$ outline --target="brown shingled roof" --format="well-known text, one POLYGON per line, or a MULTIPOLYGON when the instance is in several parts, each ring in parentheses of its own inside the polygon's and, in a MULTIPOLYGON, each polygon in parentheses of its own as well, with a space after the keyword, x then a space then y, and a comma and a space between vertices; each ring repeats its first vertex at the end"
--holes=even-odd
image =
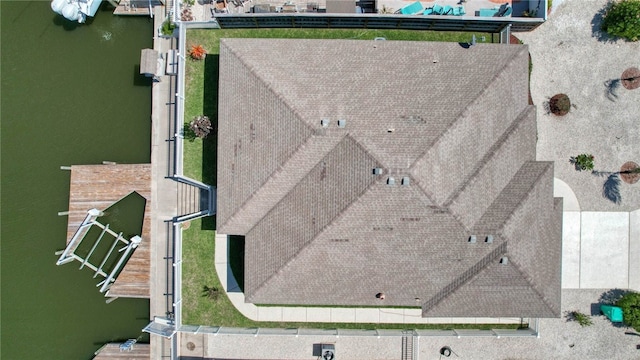
POLYGON ((245 293, 247 301, 260 304, 356 305, 382 305, 375 293, 385 292, 384 306, 423 306, 423 316, 500 316, 545 317, 560 316, 561 202, 553 201, 553 164, 535 161, 536 126, 534 108, 527 104, 527 46, 480 44, 467 49, 452 43, 338 40, 222 39, 220 53, 220 63, 217 231, 245 237, 245 293), (477 243, 469 243, 469 236, 476 235, 477 243), (483 241, 492 234, 493 243, 483 241))

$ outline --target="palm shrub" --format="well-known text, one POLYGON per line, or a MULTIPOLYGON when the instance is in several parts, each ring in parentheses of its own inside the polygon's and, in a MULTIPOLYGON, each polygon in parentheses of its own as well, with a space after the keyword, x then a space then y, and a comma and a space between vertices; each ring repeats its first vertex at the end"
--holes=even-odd
POLYGON ((615 305, 622 308, 624 320, 624 323, 632 327, 637 331, 640 331, 640 293, 634 292, 629 292, 622 297, 615 305))
POLYGON ((572 311, 567 313, 567 321, 573 321, 578 322, 579 325, 583 327, 589 326, 593 324, 591 317, 585 314, 578 311, 572 311))
POLYGON ((577 171, 590 170, 588 171, 593 170, 594 166, 594 156, 590 154, 581 154, 573 158, 572 156, 570 159, 570 163, 572 163, 577 171))
POLYGON ((640 37, 640 0, 623 0, 611 3, 605 13, 604 19, 602 24, 601 29, 611 35, 621 37, 633 41, 637 41, 640 37))

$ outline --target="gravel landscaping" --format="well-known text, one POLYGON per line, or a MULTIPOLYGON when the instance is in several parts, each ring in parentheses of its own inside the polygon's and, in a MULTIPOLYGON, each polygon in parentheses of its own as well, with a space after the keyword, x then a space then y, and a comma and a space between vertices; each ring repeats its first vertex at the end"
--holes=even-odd
POLYGON ((608 0, 565 0, 558 4, 554 0, 554 10, 549 20, 533 32, 516 34, 525 44, 529 44, 533 63, 531 82, 531 95, 538 109, 538 128, 539 138, 537 152, 538 160, 555 161, 555 176, 569 185, 575 193, 583 211, 631 211, 640 208, 640 184, 619 183, 620 204, 616 204, 603 196, 603 187, 609 176, 618 171, 623 164, 629 161, 640 163, 640 89, 628 90, 619 85, 614 94, 607 94, 607 82, 618 80, 626 69, 640 66, 640 43, 611 38, 599 31, 601 12, 608 0), (572 104, 571 112, 561 117, 546 112, 544 104, 554 95, 560 93, 568 94, 572 104), (589 152, 595 157, 595 169, 601 174, 595 175, 587 171, 577 172, 569 162, 570 157, 589 152))

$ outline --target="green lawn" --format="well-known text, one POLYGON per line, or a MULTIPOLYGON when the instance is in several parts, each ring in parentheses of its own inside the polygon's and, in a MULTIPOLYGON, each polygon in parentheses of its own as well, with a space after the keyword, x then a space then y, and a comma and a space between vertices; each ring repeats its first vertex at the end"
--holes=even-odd
MULTIPOLYGON (((275 327, 290 328, 299 327, 312 328, 373 329, 377 328, 394 329, 414 328, 419 329, 462 329, 517 328, 517 325, 481 325, 477 324, 461 325, 354 324, 254 322, 244 317, 233 306, 224 292, 216 274, 214 265, 215 237, 215 219, 202 219, 191 222, 189 229, 183 230, 183 299, 182 308, 183 324, 237 327, 275 327), (221 290, 217 300, 210 300, 203 292, 204 286, 217 288, 221 290)), ((391 30, 380 30, 302 29, 236 29, 234 30, 188 30, 187 35, 187 45, 202 45, 209 53, 204 61, 187 61, 186 68, 185 122, 190 121, 195 115, 208 115, 217 129, 217 104, 219 39, 227 37, 262 38, 372 39, 382 37, 393 40, 469 42, 473 33, 391 30)), ((208 184, 216 185, 216 134, 212 133, 206 140, 185 141, 184 152, 184 175, 208 184)), ((239 274, 242 270, 242 254, 245 246, 231 246, 231 266, 239 274)), ((482 33, 474 33, 479 40, 484 35, 489 42, 492 34, 482 33)), ((242 288, 243 279, 239 277, 238 282, 242 288)))

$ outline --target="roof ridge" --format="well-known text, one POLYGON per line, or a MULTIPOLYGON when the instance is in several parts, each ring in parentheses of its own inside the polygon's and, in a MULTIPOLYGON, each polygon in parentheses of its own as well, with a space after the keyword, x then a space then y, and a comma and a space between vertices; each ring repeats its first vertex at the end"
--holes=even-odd
POLYGON ((487 165, 487 161, 496 155, 497 152, 502 146, 516 130, 527 118, 528 113, 534 108, 533 105, 527 105, 505 131, 498 140, 498 141, 494 143, 480 161, 478 161, 476 167, 467 180, 462 183, 453 191, 451 196, 443 203, 443 206, 448 207, 459 197, 462 192, 477 176, 482 169, 487 165))
POLYGON ((470 281, 483 271, 490 263, 507 252, 507 241, 505 240, 493 250, 489 254, 485 255, 482 259, 472 266, 442 289, 431 298, 422 304, 422 314, 424 318, 426 313, 470 281))
POLYGON ((537 286, 530 280, 526 273, 521 268, 517 262, 510 258, 508 263, 514 266, 513 267, 522 275, 522 277, 545 305, 554 313, 561 309, 556 309, 553 305, 549 303, 549 301, 546 296, 545 296, 539 291, 537 286))
MULTIPOLYGON (((294 116, 302 125, 308 129, 311 135, 304 140, 292 153, 292 155, 298 152, 314 135, 315 130, 311 125, 304 121, 302 115, 287 99, 284 95, 274 89, 274 87, 255 71, 256 67, 249 64, 240 52, 234 50, 234 48, 227 45, 228 39, 221 39, 220 45, 224 47, 228 51, 237 59, 239 63, 247 69, 251 75, 258 79, 261 84, 279 100, 291 111, 294 116)), ((271 175, 267 177, 265 181, 240 205, 234 213, 227 217, 226 221, 216 226, 221 228, 228 224, 248 202, 262 186, 270 180, 280 169, 276 169, 271 175)), ((290 157, 283 163, 285 164, 292 158, 290 157)))
MULTIPOLYGON (((262 288, 266 286, 268 282, 272 281, 281 271, 281 270, 290 264, 321 235, 334 223, 335 219, 340 217, 343 214, 362 198, 363 194, 370 190, 377 182, 373 180, 368 186, 363 189, 357 197, 350 204, 346 206, 340 211, 321 229, 316 234, 316 235, 305 244, 280 267, 265 279, 259 286, 254 289, 253 294, 257 293, 262 288)), ((366 152, 366 149, 358 142, 354 138, 347 134, 342 140, 332 148, 332 150, 340 144, 347 138, 353 140, 355 144, 366 152)), ((276 205, 262 218, 264 218, 278 206, 276 205)), ((372 157, 376 161, 380 163, 378 160, 372 157)), ((257 225, 256 223, 250 231, 257 225)), ((277 203, 279 204, 284 198, 277 203)), ((371 156, 368 152, 367 155, 371 156)))
MULTIPOLYGON (((231 223, 237 216, 257 195, 264 186, 276 178, 284 172, 286 166, 289 165, 293 157, 298 154, 311 145, 308 144, 312 141, 318 140, 322 137, 312 133, 310 136, 295 149, 285 163, 277 169, 269 176, 265 180, 238 208, 224 223, 220 225, 222 227, 231 223)), ((322 156, 311 168, 316 165, 329 153, 339 145, 345 136, 333 136, 329 138, 338 139, 338 140, 328 151, 322 154, 322 156)), ((303 180, 308 173, 307 171, 292 187, 293 188, 303 180)), ((286 192, 283 197, 279 201, 275 203, 273 207, 277 206, 287 194, 286 192)), ((247 232, 251 230, 257 224, 254 224, 247 232)), ((323 139, 328 137, 322 136, 323 139)), ((265 216, 269 213, 268 211, 265 216)))
POLYGON ((520 54, 527 47, 523 47, 519 51, 515 52, 511 57, 501 69, 501 71, 497 71, 493 77, 489 81, 485 87, 479 92, 477 96, 467 103, 465 107, 455 116, 455 120, 443 131, 437 136, 434 140, 425 150, 422 154, 415 159, 413 163, 409 166, 409 170, 413 169, 420 160, 427 154, 429 150, 445 136, 451 129, 455 124, 459 123, 461 118, 472 105, 477 103, 483 95, 487 93, 488 90, 491 86, 501 75, 505 73, 505 69, 514 63, 520 54))
POLYGON ((541 180, 543 176, 550 168, 553 169, 553 162, 549 161, 534 161, 526 161, 517 172, 519 172, 526 164, 531 163, 542 164, 546 165, 543 170, 539 172, 537 176, 531 183, 524 195, 499 227, 497 227, 497 232, 501 233, 505 226, 519 209, 523 207, 525 202, 532 196, 531 191, 541 180))
MULTIPOLYGON (((246 60, 242 55, 241 52, 235 51, 230 47, 225 45, 225 46, 245 68, 263 84, 264 84, 268 91, 272 93, 289 109, 290 109, 297 119, 301 122, 312 132, 315 130, 311 125, 304 121, 301 113, 292 104, 285 95, 277 91, 272 85, 272 83, 265 81, 267 80, 256 71, 256 67, 249 64, 246 60)), ((228 40, 221 39, 225 44, 228 40)))

